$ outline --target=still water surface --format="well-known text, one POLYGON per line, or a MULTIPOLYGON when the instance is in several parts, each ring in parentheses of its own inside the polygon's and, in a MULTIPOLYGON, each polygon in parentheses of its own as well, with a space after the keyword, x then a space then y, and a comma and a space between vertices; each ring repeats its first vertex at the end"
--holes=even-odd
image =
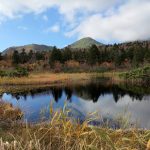
POLYGON ((28 92, 23 94, 19 94, 3 93, 2 95, 2 99, 13 104, 15 106, 19 107, 24 113, 24 119, 28 121, 36 122, 42 117, 42 111, 47 119, 49 116, 49 108, 51 101, 54 101, 54 109, 59 109, 63 107, 66 100, 69 106, 78 116, 82 118, 89 113, 93 112, 97 112, 104 117, 112 119, 116 118, 119 115, 129 115, 130 121, 138 123, 138 126, 144 128, 150 128, 150 93, 145 91, 143 88, 132 87, 131 85, 122 85, 120 86, 112 84, 107 84, 107 86, 105 82, 101 82, 95 81, 97 82, 92 82, 84 85, 80 85, 71 87, 67 86, 61 87, 51 87, 47 89, 39 90, 32 92, 28 92))

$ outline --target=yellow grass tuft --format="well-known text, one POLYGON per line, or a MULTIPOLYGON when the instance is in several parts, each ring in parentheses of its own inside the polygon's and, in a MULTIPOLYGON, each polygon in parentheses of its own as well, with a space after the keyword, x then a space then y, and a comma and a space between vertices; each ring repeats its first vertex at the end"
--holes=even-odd
POLYGON ((1 138, 0 143, 0 149, 3 150, 11 149, 12 150, 61 150, 59 149, 66 150, 101 150, 99 149, 106 150, 133 150, 131 149, 143 150, 149 147, 149 142, 147 142, 150 138, 150 130, 140 130, 136 129, 124 130, 115 130, 111 129, 92 126, 88 126, 88 121, 85 121, 81 124, 72 120, 74 118, 69 118, 66 111, 63 110, 54 112, 52 107, 50 111, 51 115, 51 121, 34 125, 30 124, 26 124, 25 126, 17 126, 17 131, 16 129, 14 133, 10 131, 5 133, 9 136, 13 137, 13 140, 8 141, 1 138))
POLYGON ((149 138, 147 145, 147 150, 150 150, 150 140, 149 138))

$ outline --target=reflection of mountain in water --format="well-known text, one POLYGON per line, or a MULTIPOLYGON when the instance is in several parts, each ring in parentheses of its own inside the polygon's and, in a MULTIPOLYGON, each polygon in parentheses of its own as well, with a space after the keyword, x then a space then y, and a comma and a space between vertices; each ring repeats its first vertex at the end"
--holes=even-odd
POLYGON ((135 91, 134 89, 134 85, 133 88, 130 84, 130 86, 128 84, 120 85, 122 86, 112 84, 108 85, 105 85, 105 83, 102 84, 93 82, 94 83, 86 84, 88 85, 83 85, 72 87, 56 87, 45 89, 33 91, 30 91, 30 93, 27 93, 21 94, 21 96, 17 94, 16 95, 12 95, 18 99, 19 101, 20 97, 24 97, 25 100, 28 94, 29 95, 33 97, 36 97, 40 95, 51 94, 52 94, 56 102, 61 98, 63 90, 67 96, 67 100, 71 101, 71 98, 73 94, 85 100, 92 100, 93 102, 97 102, 99 97, 104 95, 107 94, 112 94, 116 103, 118 100, 126 95, 128 95, 134 100, 139 100, 141 101, 145 95, 144 91, 143 93, 137 91, 137 87, 135 91), (130 91, 129 88, 129 86, 130 87, 130 91))

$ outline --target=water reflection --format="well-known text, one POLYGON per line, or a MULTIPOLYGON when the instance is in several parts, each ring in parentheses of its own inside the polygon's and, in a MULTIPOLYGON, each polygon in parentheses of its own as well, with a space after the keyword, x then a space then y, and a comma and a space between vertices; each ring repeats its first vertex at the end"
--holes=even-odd
MULTIPOLYGON (((149 117, 150 113, 150 93, 146 89, 139 87, 140 88, 126 84, 119 85, 102 83, 100 82, 94 82, 84 85, 77 86, 55 87, 50 87, 52 88, 34 90, 26 93, 16 94, 4 93, 1 98, 14 104, 12 105, 19 106, 23 110, 25 114, 25 118, 29 121, 38 120, 41 109, 49 107, 50 101, 55 100, 54 108, 57 109, 62 108, 66 100, 69 102, 71 109, 75 111, 81 119, 86 114, 95 111, 99 112, 105 117, 114 118, 118 114, 122 112, 128 107, 128 113, 131 113, 131 121, 135 121, 139 120, 142 127, 150 128, 150 121, 149 117)), ((47 114, 46 112, 46 117, 49 117, 49 110, 47 114)))
POLYGON ((137 100, 141 101, 143 100, 147 100, 147 98, 143 98, 147 95, 149 95, 149 93, 143 93, 145 92, 139 93, 137 92, 139 91, 129 90, 128 89, 128 88, 125 84, 123 88, 118 85, 114 85, 114 84, 104 86, 104 85, 97 83, 89 83, 91 84, 77 86, 73 87, 52 87, 48 89, 38 89, 34 91, 30 91, 29 93, 13 94, 11 95, 17 100, 19 100, 22 96, 24 100, 27 100, 27 96, 30 95, 33 99, 41 95, 43 95, 52 94, 54 98, 55 102, 58 102, 62 95, 63 90, 67 96, 67 100, 70 101, 73 94, 78 96, 86 100, 91 100, 95 103, 97 102, 100 96, 103 96, 107 94, 111 94, 113 95, 113 99, 117 104, 118 100, 119 100, 126 95, 130 95, 128 96, 131 97, 132 100, 137 100))

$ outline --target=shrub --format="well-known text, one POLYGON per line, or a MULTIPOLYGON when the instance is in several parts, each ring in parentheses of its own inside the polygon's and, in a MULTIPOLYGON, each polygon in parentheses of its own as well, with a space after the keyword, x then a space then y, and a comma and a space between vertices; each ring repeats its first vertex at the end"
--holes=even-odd
POLYGON ((54 72, 57 73, 61 72, 62 70, 62 64, 58 61, 54 63, 54 72))
POLYGON ((17 71, 16 69, 18 76, 22 77, 20 76, 28 76, 29 74, 29 73, 26 68, 17 68, 17 71))
POLYGON ((21 67, 14 69, 16 70, 8 71, 0 71, 0 77, 19 77, 28 76, 29 74, 26 68, 19 68, 21 67))
POLYGON ((128 72, 121 73, 120 76, 121 77, 125 79, 132 79, 136 80, 139 79, 143 81, 148 81, 149 83, 150 79, 150 66, 145 66, 145 67, 132 70, 128 72))
POLYGON ((1 70, 0 71, 0 77, 2 77, 6 76, 6 72, 1 70))
POLYGON ((68 61, 64 64, 69 68, 76 68, 80 66, 79 62, 72 60, 68 61))

